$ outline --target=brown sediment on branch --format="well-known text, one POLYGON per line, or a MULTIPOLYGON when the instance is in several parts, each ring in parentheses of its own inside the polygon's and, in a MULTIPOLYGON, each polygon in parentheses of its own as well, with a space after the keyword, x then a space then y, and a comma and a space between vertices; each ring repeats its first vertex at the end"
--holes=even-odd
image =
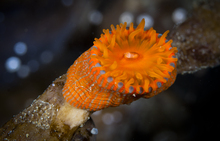
MULTIPOLYGON (((51 140, 55 141, 58 140, 70 140, 73 138, 74 134, 77 130, 83 130, 78 128, 79 126, 83 127, 84 123, 89 119, 90 114, 87 110, 78 109, 68 104, 65 100, 62 95, 62 89, 66 80, 66 75, 63 75, 55 80, 47 89, 44 93, 37 98, 30 106, 15 116, 4 125, 0 130, 0 140, 14 140, 12 139, 21 140, 51 140)), ((88 131, 95 126, 90 121, 85 127, 89 127, 88 131)), ((90 133, 84 132, 84 138, 89 137, 90 133)))
MULTIPOLYGON (((66 75, 63 75, 52 83, 45 92, 34 101, 30 106, 6 123, 0 130, 0 140, 48 140, 69 140, 78 139, 89 140, 94 126, 90 118, 90 113, 86 110, 76 108, 70 105, 64 98, 62 94, 62 90, 66 79, 66 75)), ((174 29, 169 36, 174 41, 172 45, 178 47, 179 52, 177 54, 178 57, 177 68, 178 73, 188 73, 196 71, 202 68, 211 67, 219 65, 220 61, 220 16, 218 16, 220 12, 220 5, 215 4, 215 7, 204 5, 195 8, 192 17, 174 29)), ((156 86, 160 89, 161 82, 156 86)), ((132 95, 136 101, 137 95, 132 95)), ((133 86, 131 90, 133 93, 133 86)), ((98 133, 96 130, 94 134, 98 133)), ((172 67, 175 64, 171 64, 172 67)))
POLYGON ((216 66, 220 64, 220 25, 220 15, 219 17, 220 11, 220 3, 212 1, 211 2, 199 5, 192 12, 192 16, 183 23, 174 29, 169 36, 173 41, 172 46, 176 46, 178 49, 177 58, 178 56, 177 69, 177 73, 190 73, 194 72, 203 68, 212 67, 216 66))

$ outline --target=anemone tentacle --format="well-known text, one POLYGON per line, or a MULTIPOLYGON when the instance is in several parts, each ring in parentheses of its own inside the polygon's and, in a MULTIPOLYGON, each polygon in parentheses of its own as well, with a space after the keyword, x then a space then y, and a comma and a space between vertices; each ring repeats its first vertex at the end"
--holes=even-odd
POLYGON ((127 29, 127 23, 116 25, 116 29, 112 24, 110 32, 109 29, 103 31, 100 38, 95 38, 94 45, 87 51, 80 56, 69 69, 67 75, 67 79, 63 91, 64 96, 67 101, 74 106, 92 111, 102 109, 111 106, 117 106, 121 104, 127 104, 142 97, 149 98, 157 94, 171 86, 175 80, 176 76, 176 65, 177 59, 175 55, 177 48, 171 46, 172 40, 167 40, 166 37, 169 31, 168 30, 163 34, 156 33, 156 32, 152 27, 148 30, 144 30, 145 21, 143 19, 136 29, 133 26, 133 22, 127 29), (135 94, 135 97, 132 95, 135 94))

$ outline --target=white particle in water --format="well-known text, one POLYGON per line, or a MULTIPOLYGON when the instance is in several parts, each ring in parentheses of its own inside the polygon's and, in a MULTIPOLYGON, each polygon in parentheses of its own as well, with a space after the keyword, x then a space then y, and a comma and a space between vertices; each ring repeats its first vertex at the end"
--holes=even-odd
POLYGON ((96 128, 92 128, 91 133, 91 134, 96 135, 98 134, 98 129, 96 128))
POLYGON ((83 127, 83 124, 81 124, 80 127, 83 127))

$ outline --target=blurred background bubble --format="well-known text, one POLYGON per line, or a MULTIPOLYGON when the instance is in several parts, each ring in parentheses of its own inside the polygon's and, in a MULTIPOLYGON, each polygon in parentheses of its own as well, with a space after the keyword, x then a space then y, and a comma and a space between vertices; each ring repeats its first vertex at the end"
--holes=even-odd
POLYGON ((19 70, 21 63, 20 59, 17 57, 11 56, 13 57, 9 57, 6 61, 5 63, 5 67, 8 72, 15 72, 19 70))
POLYGON ((128 12, 124 12, 120 15, 119 20, 119 22, 122 23, 127 22, 127 24, 131 24, 129 23, 134 22, 134 15, 132 13, 128 12))
POLYGON ((96 10, 92 11, 89 12, 89 17, 88 17, 90 22, 93 24, 98 25, 100 25, 103 19, 103 17, 102 13, 96 10))
POLYGON ((22 56, 23 55, 27 52, 27 45, 23 42, 17 42, 14 46, 14 52, 18 55, 22 56))
POLYGON ((173 22, 177 23, 175 24, 180 24, 184 22, 186 20, 187 16, 186 13, 187 15, 187 11, 185 9, 181 8, 177 8, 177 10, 176 8, 172 14, 172 18, 173 22))
POLYGON ((143 18, 144 20, 145 18, 145 28, 148 29, 152 27, 153 27, 154 21, 152 17, 150 15, 146 14, 142 14, 138 16, 137 19, 137 24, 139 24, 143 18))
MULTIPOLYGON (((93 45, 93 41, 95 37, 99 38, 103 29, 110 28, 111 24, 115 25, 121 22, 133 22, 136 27, 143 17, 146 22, 146 28, 154 27, 157 32, 163 33, 167 30, 172 30, 174 26, 183 22, 187 19, 187 15, 192 15, 191 10, 200 0, 187 0, 183 1, 169 0, 113 0, 109 1, 89 0, 34 0, 30 1, 22 0, 18 1, 14 0, 8 1, 0 1, 0 86, 0 124, 1 126, 14 115, 17 114, 26 107, 51 84, 53 80, 66 72, 68 68, 80 54, 87 50, 93 45)), ((124 140, 129 141, 147 140, 152 141, 174 141, 178 140, 183 141, 198 140, 205 139, 209 140, 214 139, 214 135, 213 131, 216 126, 216 113, 211 110, 218 111, 216 107, 218 102, 216 96, 219 92, 218 85, 219 85, 220 67, 202 70, 194 74, 178 75, 175 84, 166 91, 150 99, 141 99, 129 105, 124 105, 95 112, 92 116, 98 130, 97 141, 120 141, 124 140)))

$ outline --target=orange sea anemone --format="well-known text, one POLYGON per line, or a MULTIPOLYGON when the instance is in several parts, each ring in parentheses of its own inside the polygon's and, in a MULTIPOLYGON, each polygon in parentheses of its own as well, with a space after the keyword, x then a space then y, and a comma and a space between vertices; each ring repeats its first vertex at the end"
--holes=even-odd
POLYGON ((144 18, 135 30, 132 22, 128 28, 126 22, 115 27, 111 24, 111 31, 108 29, 102 31, 104 32, 99 39, 95 39, 93 46, 79 57, 69 69, 67 73, 67 79, 63 91, 63 95, 67 102, 68 102, 75 107, 89 110, 90 111, 96 111, 111 106, 118 106, 121 104, 128 104, 142 97, 149 98, 165 90, 172 85, 176 77, 176 65, 177 59, 175 55, 177 51, 177 47, 171 47, 172 40, 166 40, 166 37, 169 31, 167 31, 163 34, 158 34, 152 27, 148 30, 144 30, 145 21, 144 18))

